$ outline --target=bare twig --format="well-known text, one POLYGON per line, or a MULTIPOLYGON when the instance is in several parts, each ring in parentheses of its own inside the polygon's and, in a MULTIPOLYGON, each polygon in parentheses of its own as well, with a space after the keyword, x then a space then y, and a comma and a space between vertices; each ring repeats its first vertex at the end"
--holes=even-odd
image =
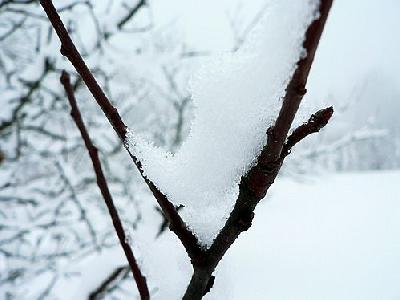
POLYGON ((322 109, 313 114, 306 123, 303 124, 298 127, 291 133, 283 147, 281 154, 281 158, 286 157, 290 152, 292 147, 309 135, 315 133, 319 132, 321 129, 327 125, 334 112, 333 107, 327 107, 329 108, 322 109))
POLYGON ((19 117, 21 111, 28 102, 32 100, 32 96, 35 91, 39 89, 43 81, 50 72, 54 70, 54 66, 47 57, 44 61, 43 71, 42 72, 38 79, 30 82, 23 82, 28 89, 27 94, 20 98, 17 106, 13 110, 11 114, 11 119, 0 122, 0 134, 7 129, 15 124, 19 117))
POLYGON ((141 8, 147 4, 146 0, 139 0, 138 3, 129 10, 127 15, 120 21, 118 22, 117 27, 118 29, 122 29, 124 26, 124 25, 128 23, 132 18, 141 8))
POLYGON ((116 282, 118 282, 120 278, 124 278, 129 272, 129 267, 127 266, 123 266, 116 268, 96 289, 89 294, 88 300, 97 300, 102 299, 105 294, 114 286, 116 282))
POLYGON ((193 258, 202 252, 201 248, 196 237, 188 228, 176 210, 174 206, 160 190, 144 175, 141 163, 129 150, 126 141, 127 128, 116 108, 111 103, 99 85, 91 72, 86 65, 71 39, 54 6, 51 0, 41 0, 40 2, 55 30, 61 42, 61 53, 68 58, 82 78, 98 104, 123 143, 149 188, 153 194, 164 213, 170 223, 170 228, 178 237, 181 241, 190 257, 193 258))
POLYGON ((121 221, 114 203, 104 174, 102 168, 97 149, 92 142, 85 126, 74 95, 73 90, 68 73, 63 71, 60 80, 64 87, 71 107, 71 115, 80 132, 90 156, 96 176, 98 185, 107 207, 122 248, 129 263, 141 297, 141 299, 145 300, 149 299, 149 292, 145 278, 142 274, 136 260, 132 250, 129 244, 121 221))

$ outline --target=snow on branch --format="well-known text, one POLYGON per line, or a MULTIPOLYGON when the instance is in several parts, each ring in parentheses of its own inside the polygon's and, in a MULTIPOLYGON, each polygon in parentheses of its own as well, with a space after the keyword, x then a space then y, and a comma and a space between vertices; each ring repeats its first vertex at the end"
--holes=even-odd
POLYGON ((275 1, 243 47, 233 54, 227 54, 210 61, 194 76, 191 84, 195 115, 190 134, 179 150, 174 154, 158 149, 127 128, 120 116, 102 90, 85 64, 70 38, 51 1, 42 0, 41 3, 61 41, 61 53, 67 57, 81 76, 120 138, 169 221, 171 230, 178 236, 190 257, 194 272, 183 299, 201 299, 212 287, 214 280, 213 272, 226 252, 240 234, 251 226, 256 205, 263 199, 278 173, 288 150, 303 138, 325 126, 333 112, 332 107, 319 111, 305 124, 294 130, 288 139, 288 134, 300 104, 306 92, 306 83, 314 58, 333 0, 319 0, 297 1, 285 0, 275 1), (176 207, 182 208, 178 214, 176 207))
POLYGON ((284 0, 271 3, 260 22, 249 35, 245 43, 238 51, 212 58, 195 73, 191 81, 192 98, 195 108, 194 117, 189 135, 176 153, 169 153, 153 146, 134 134, 129 134, 130 150, 142 162, 145 173, 169 199, 176 206, 184 205, 180 213, 188 226, 196 235, 202 245, 209 248, 224 225, 234 205, 239 193, 239 182, 255 163, 267 140, 265 131, 272 126, 276 141, 267 145, 269 162, 278 160, 289 129, 300 101, 305 92, 305 83, 322 28, 312 22, 317 18, 319 1, 294 1, 284 0), (283 108, 274 124, 279 109, 283 104, 283 108), (303 43, 304 35, 307 30, 307 40, 303 43), (307 28, 312 24, 308 32, 307 28))
MULTIPOLYGON (((239 186, 239 193, 233 209, 227 221, 207 252, 208 264, 204 267, 202 265, 196 273, 196 269, 186 292, 185 299, 189 299, 200 290, 205 290, 207 275, 210 280, 213 271, 218 263, 229 248, 240 234, 251 226, 255 207, 265 196, 269 188, 273 183, 279 171, 283 161, 281 157, 282 150, 295 115, 306 91, 305 87, 317 47, 323 31, 333 0, 322 0, 313 2, 318 4, 316 11, 317 14, 315 18, 307 27, 303 44, 303 48, 307 51, 300 59, 296 65, 296 69, 286 87, 282 105, 277 119, 274 125, 269 128, 267 134, 267 143, 263 148, 257 160, 257 162, 241 179, 239 186), (201 277, 197 273, 203 273, 201 277)), ((286 9, 290 10, 296 2, 288 1, 285 4, 287 5, 286 9)), ((283 10, 278 15, 280 16, 287 11, 283 10)), ((307 9, 315 12, 311 6, 307 9)))

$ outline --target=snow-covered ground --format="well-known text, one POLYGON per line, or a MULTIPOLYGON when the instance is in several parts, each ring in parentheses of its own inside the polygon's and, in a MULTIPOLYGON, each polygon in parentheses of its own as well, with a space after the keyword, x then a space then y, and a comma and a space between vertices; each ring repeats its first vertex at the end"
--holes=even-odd
MULTIPOLYGON (((400 299, 400 186, 400 171, 335 174, 324 174, 317 177, 307 177, 300 181, 287 178, 279 178, 264 201, 257 209, 254 224, 248 232, 243 233, 224 258, 217 270, 215 286, 205 299, 267 299, 280 300, 284 299, 309 300, 317 299, 356 300, 400 299)), ((170 233, 164 234, 160 239, 153 241, 155 228, 147 228, 136 233, 135 243, 139 252, 155 299, 172 300, 179 299, 190 278, 191 270, 187 257, 177 239, 170 233)), ((66 299, 84 299, 86 292, 90 291, 118 264, 124 262, 122 255, 118 251, 88 261, 83 268, 83 277, 76 281, 70 279, 66 282, 68 289, 63 285, 61 295, 65 295, 66 299)), ((131 290, 135 290, 132 283, 131 290)))
MULTIPOLYGON (((357 174, 324 175, 306 182, 296 182, 286 179, 278 180, 272 191, 272 195, 258 209, 253 227, 238 240, 222 263, 221 274, 228 282, 230 294, 225 299, 308 299, 357 300, 400 299, 400 171, 357 174)), ((219 282, 217 277, 216 288, 219 282)))

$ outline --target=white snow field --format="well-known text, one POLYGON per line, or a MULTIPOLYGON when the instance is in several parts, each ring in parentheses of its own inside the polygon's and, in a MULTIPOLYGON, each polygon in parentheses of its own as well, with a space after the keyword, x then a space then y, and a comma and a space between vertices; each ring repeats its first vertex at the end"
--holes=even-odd
MULTIPOLYGON (((400 186, 400 171, 380 172, 336 174, 323 174, 300 181, 288 178, 278 178, 270 192, 257 209, 253 226, 239 237, 222 261, 216 272, 215 286, 205 298, 219 300, 229 299, 245 300, 249 299, 292 300, 400 300, 400 186)), ((173 300, 180 299, 190 279, 191 267, 183 248, 173 234, 166 233, 155 241, 156 221, 145 221, 149 223, 134 236, 136 249, 141 255, 141 260, 153 294, 152 299, 173 300)), ((82 277, 75 281, 70 278, 60 288, 66 299, 82 299, 118 265, 125 263, 123 255, 118 249, 113 252, 89 259, 82 266, 82 277)), ((137 293, 132 282, 126 287, 129 293, 137 293)), ((126 299, 133 299, 128 293, 126 299)))
POLYGON ((239 239, 222 263, 221 270, 226 272, 231 294, 224 299, 278 299, 309 300, 313 299, 336 300, 357 300, 400 299, 400 171, 390 172, 358 174, 326 175, 308 182, 295 182, 285 179, 278 180, 272 191, 272 197, 261 205, 257 211, 253 227, 239 239))

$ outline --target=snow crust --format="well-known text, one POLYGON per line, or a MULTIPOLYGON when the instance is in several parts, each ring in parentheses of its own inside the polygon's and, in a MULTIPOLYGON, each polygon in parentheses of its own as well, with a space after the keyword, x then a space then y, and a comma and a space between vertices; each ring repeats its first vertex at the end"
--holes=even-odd
POLYGON ((227 53, 210 59, 192 76, 190 87, 195 110, 195 115, 189 136, 176 153, 169 153, 156 147, 133 132, 128 132, 127 141, 130 151, 142 161, 144 172, 175 205, 185 205, 180 212, 186 223, 196 234, 203 245, 209 246, 225 222, 236 199, 240 179, 253 163, 266 141, 266 130, 272 123, 278 111, 286 85, 295 69, 296 63, 304 53, 302 46, 305 31, 316 15, 317 0, 301 1, 280 0, 271 2, 268 11, 262 21, 255 28, 242 48, 234 53, 227 53))

